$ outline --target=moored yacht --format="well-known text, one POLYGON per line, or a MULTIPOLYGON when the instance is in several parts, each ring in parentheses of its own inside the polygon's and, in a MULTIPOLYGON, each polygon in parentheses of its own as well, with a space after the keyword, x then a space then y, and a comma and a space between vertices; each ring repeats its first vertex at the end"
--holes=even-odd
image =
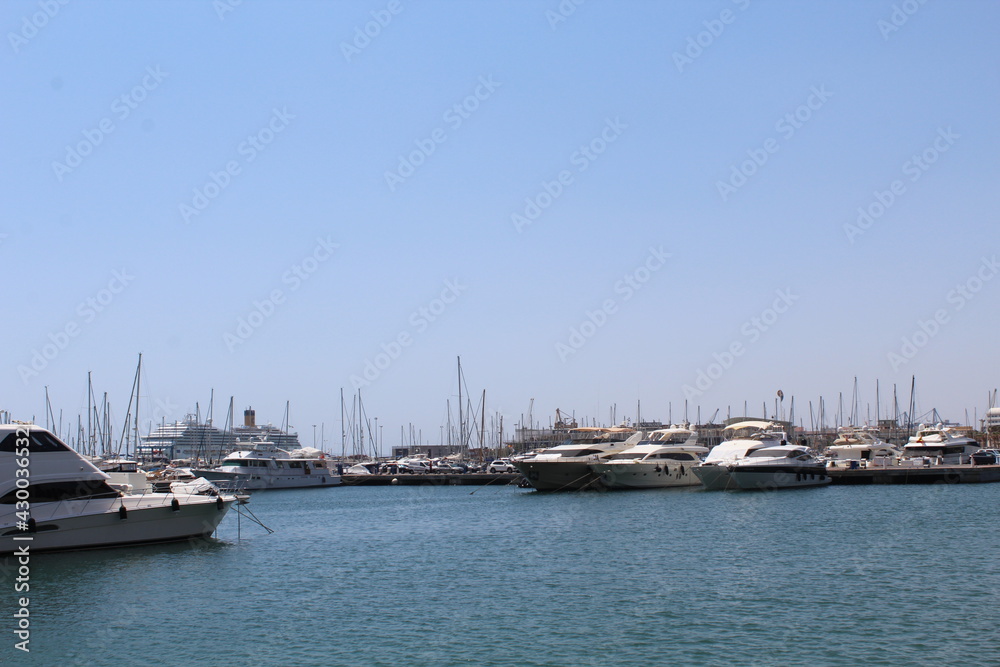
POLYGON ((758 449, 730 465, 730 476, 739 488, 746 490, 769 490, 787 488, 825 485, 831 483, 831 478, 827 475, 825 463, 813 456, 806 446, 786 444, 758 449))
MULTIPOLYGON (((222 483, 225 487, 252 490, 333 486, 341 485, 341 476, 334 471, 320 452, 318 456, 295 456, 299 452, 289 452, 266 440, 259 440, 248 443, 239 443, 239 449, 226 456, 218 467, 211 469, 196 469, 191 471, 196 475, 217 483, 222 483)), ((316 454, 319 452, 306 450, 305 454, 316 454)))
POLYGON ((529 485, 539 491, 578 490, 593 487, 599 479, 589 466, 642 441, 642 433, 626 427, 607 428, 595 427, 581 427, 569 430, 569 442, 542 451, 527 458, 513 460, 514 466, 523 474, 529 485))
POLYGON ((109 486, 109 476, 57 438, 48 429, 26 424, 2 424, 0 428, 0 555, 27 547, 31 552, 118 546, 175 541, 210 536, 235 500, 234 496, 178 493, 125 493, 109 486), (28 470, 27 477, 17 474, 21 470, 28 470))
POLYGON ((729 474, 732 464, 759 449, 787 443, 786 433, 776 429, 776 425, 771 421, 747 420, 728 425, 723 429, 724 441, 712 448, 701 464, 695 467, 694 472, 708 490, 722 490, 739 488, 729 474))
POLYGON ((946 465, 968 463, 975 452, 979 450, 980 445, 974 440, 957 432, 953 426, 940 423, 930 426, 921 424, 916 432, 903 447, 902 453, 903 458, 912 459, 924 458, 929 462, 934 462, 946 465))
POLYGON ((685 426, 674 426, 670 428, 652 431, 647 439, 632 447, 611 455, 600 462, 590 464, 590 469, 599 476, 601 486, 611 489, 660 488, 701 485, 701 481, 693 474, 693 468, 709 450, 697 444, 698 433, 685 426))
POLYGON ((842 427, 838 431, 838 437, 827 449, 825 453, 828 458, 828 466, 833 467, 840 465, 846 465, 857 467, 863 461, 885 465, 892 465, 897 461, 901 454, 900 450, 879 438, 877 432, 868 428, 842 427))

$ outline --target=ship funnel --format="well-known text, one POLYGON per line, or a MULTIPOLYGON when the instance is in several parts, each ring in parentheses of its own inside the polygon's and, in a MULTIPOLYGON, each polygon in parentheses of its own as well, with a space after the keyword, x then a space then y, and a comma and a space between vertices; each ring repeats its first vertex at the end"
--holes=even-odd
POLYGON ((255 411, 251 408, 249 408, 244 411, 244 425, 247 427, 255 427, 255 411))

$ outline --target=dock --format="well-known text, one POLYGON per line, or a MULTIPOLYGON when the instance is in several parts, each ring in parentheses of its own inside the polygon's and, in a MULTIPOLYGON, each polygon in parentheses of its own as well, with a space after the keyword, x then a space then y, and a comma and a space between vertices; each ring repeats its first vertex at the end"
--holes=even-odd
POLYGON ((856 485, 867 484, 949 484, 974 483, 991 483, 1000 482, 1000 465, 956 465, 950 466, 911 467, 907 466, 872 466, 865 468, 827 468, 827 474, 832 478, 832 484, 856 485))
POLYGON ((357 475, 344 473, 341 477, 342 484, 351 486, 409 485, 463 486, 476 485, 488 485, 502 486, 506 484, 514 484, 521 477, 520 473, 426 473, 357 475))

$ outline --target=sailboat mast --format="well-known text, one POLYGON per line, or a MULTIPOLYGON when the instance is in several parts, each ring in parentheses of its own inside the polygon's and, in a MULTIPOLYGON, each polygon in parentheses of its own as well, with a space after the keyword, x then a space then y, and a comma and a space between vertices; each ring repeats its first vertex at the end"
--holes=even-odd
POLYGON ((459 446, 463 452, 465 446, 464 425, 462 409, 463 405, 462 394, 462 378, 460 356, 457 357, 458 371, 458 383, 459 399, 458 403, 459 411, 459 446))
POLYGON ((91 445, 91 436, 92 432, 91 419, 91 409, 92 385, 91 372, 88 370, 88 398, 87 396, 88 404, 87 409, 88 413, 87 430, 87 434, 85 444, 83 450, 85 454, 93 454, 88 449, 91 445))
MULTIPOLYGON (((140 393, 141 371, 141 361, 142 355, 140 352, 138 360, 135 385, 136 387, 135 402, 134 427, 133 431, 134 435, 133 450, 133 454, 137 454, 139 442, 139 401, 140 393)), ((128 455, 128 445, 126 442, 126 458, 128 455)))
POLYGON ((486 391, 484 388, 482 396, 482 402, 480 426, 480 456, 482 456, 482 452, 485 445, 485 409, 486 391))

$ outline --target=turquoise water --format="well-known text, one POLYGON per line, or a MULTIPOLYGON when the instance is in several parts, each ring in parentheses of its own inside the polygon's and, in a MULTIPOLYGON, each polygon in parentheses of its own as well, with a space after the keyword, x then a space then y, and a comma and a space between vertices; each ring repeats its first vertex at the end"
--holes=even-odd
MULTIPOLYGON (((1000 664, 1000 568, 993 563, 999 546, 996 514, 1000 484, 920 487, 831 487, 763 493, 681 489, 610 493, 545 494, 508 487, 391 487, 318 489, 255 493, 250 506, 275 534, 242 520, 239 542, 235 514, 226 517, 215 542, 34 556, 31 563, 32 654, 13 651, 13 623, 7 620, 0 659, 6 663, 68 667, 72 665, 429 665, 452 664, 555 665, 707 665, 1000 664)), ((16 597, 9 568, 2 571, 0 610, 10 620, 16 597)))

